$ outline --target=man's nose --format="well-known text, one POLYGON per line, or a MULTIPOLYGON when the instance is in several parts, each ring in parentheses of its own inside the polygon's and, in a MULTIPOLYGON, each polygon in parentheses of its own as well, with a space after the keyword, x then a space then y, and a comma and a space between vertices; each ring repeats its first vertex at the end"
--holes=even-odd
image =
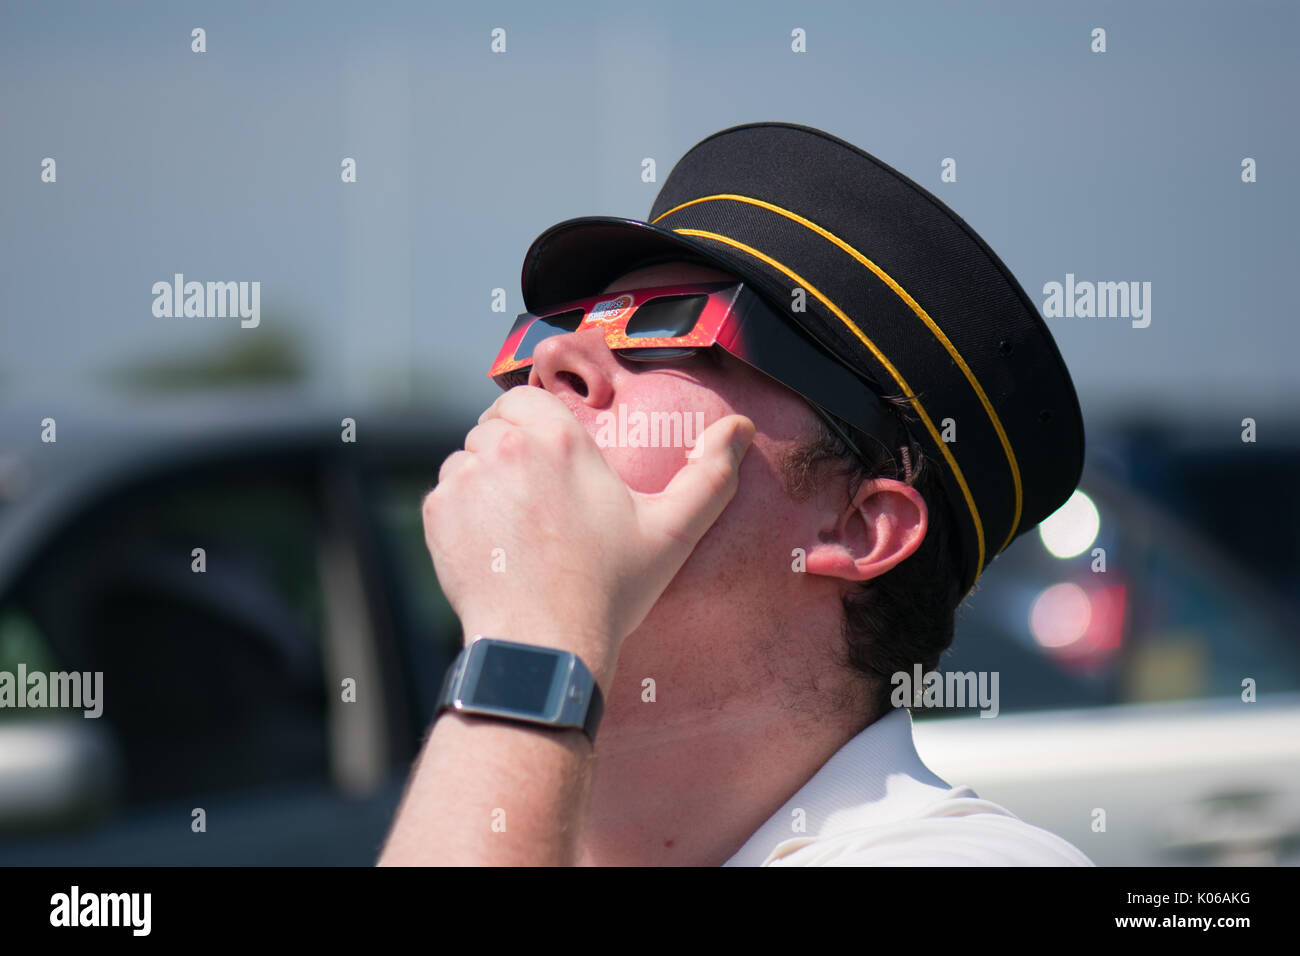
POLYGON ((540 386, 558 397, 575 396, 590 408, 602 408, 610 404, 614 389, 612 377, 619 366, 615 357, 606 344, 601 329, 589 329, 553 336, 537 344, 529 380, 530 385, 540 386))

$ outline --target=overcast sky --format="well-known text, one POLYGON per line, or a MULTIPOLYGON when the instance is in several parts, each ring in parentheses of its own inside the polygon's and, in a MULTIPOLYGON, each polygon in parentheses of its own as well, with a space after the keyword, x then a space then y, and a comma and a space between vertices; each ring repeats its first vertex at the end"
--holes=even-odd
POLYGON ((495 393, 483 375, 520 303, 519 266, 530 240, 556 220, 597 213, 643 218, 676 159, 709 133, 740 123, 774 119, 819 127, 866 149, 933 191, 982 234, 1041 305, 1044 283, 1066 279, 1151 283, 1151 324, 1135 329, 1127 319, 1050 318, 1091 424, 1130 414, 1230 427, 1244 416, 1293 415, 1296 404, 1297 97, 1296 3, 741 3, 392 3, 4 4, 0 16, 0 404, 94 405, 112 388, 106 370, 227 347, 269 330, 286 330, 303 343, 315 396, 480 409, 495 393), (189 279, 261 282, 261 326, 242 330, 237 320, 156 318, 151 287, 180 271, 189 279), (342 157, 358 160, 358 183, 340 183, 342 157), (494 287, 507 289, 509 316, 490 311, 494 287), (641 159, 656 158, 659 184, 641 182, 641 159), (939 182, 944 157, 957 159, 958 182, 939 182), (40 182, 42 158, 56 159, 57 183, 40 182), (191 53, 191 28, 205 29, 207 53, 191 53), (1092 28, 1106 29, 1107 52, 1090 52, 1092 28), (1258 182, 1241 182, 1242 158, 1256 159, 1258 182), (490 52, 492 28, 505 28, 507 52, 490 52), (806 30, 807 53, 791 52, 792 29, 806 30))

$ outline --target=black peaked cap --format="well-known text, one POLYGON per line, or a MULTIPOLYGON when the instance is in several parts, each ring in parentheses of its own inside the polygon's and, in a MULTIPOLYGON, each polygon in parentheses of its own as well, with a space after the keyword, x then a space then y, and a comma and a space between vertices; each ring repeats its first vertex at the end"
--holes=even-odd
POLYGON ((942 481, 958 526, 965 594, 991 559, 1063 504, 1078 484, 1085 454, 1082 413, 1068 370, 1038 309, 1000 259, 966 223, 936 197, 883 162, 829 133, 796 124, 755 122, 723 130, 701 141, 677 162, 655 200, 647 223, 618 217, 584 217, 563 221, 540 234, 526 254, 521 281, 525 306, 535 313, 597 292, 622 273, 665 258, 698 261, 735 273, 868 380, 876 392, 909 397, 908 430, 940 466, 942 481), (804 289, 805 310, 792 310, 797 288, 804 289), (948 419, 956 430, 944 441, 948 419))

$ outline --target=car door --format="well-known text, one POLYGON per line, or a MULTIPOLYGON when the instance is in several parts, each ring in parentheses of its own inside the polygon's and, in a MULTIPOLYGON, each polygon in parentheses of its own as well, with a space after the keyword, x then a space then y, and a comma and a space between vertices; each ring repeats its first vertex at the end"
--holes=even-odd
POLYGON ((944 670, 998 671, 1001 701, 996 718, 914 710, 917 751, 949 783, 964 783, 1025 819, 1067 838, 1101 865, 1296 863, 1300 836, 1300 664, 1293 606, 1240 570, 1225 553, 1153 503, 1098 475, 1089 475, 1081 485, 1100 513, 1099 532, 1078 554, 1062 558, 1049 553, 1038 533, 1024 536, 991 566, 965 614, 944 670))
POLYGON ((0 864, 124 865, 179 864, 368 864, 374 860, 401 790, 389 747, 393 698, 377 653, 354 490, 345 465, 309 454, 286 457, 264 443, 252 452, 190 461, 184 469, 160 471, 148 466, 63 518, 0 599, 0 668, 102 674, 102 717, 52 710, 0 710, 0 864))

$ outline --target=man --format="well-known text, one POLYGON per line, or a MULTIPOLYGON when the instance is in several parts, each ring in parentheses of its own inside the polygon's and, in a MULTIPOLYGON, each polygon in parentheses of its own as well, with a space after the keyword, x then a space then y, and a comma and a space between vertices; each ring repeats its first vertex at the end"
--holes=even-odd
POLYGON ((526 256, 523 283, 526 306, 492 370, 506 390, 445 464, 424 506, 426 537, 443 590, 462 621, 467 648, 444 682, 445 708, 430 732, 380 864, 964 864, 1089 865, 1075 847, 934 776, 915 755, 908 711, 889 706, 891 672, 935 664, 951 638, 953 610, 995 554, 1066 500, 1082 469, 1083 427, 1070 376, 1033 305, 988 247, 935 197, 852 145, 809 127, 764 122, 728 129, 699 143, 672 170, 647 223, 605 218, 572 219, 543 233, 526 256), (706 426, 691 443, 630 440, 611 424, 638 415, 701 420, 706 426))

